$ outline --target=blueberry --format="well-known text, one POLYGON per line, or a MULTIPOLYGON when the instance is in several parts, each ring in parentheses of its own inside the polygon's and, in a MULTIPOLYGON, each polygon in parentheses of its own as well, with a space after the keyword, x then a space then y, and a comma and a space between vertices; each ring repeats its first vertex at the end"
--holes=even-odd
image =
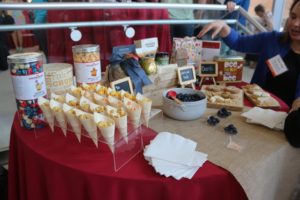
POLYGON ((231 112, 227 110, 227 109, 223 107, 223 108, 220 109, 217 113, 218 116, 222 118, 225 118, 231 115, 231 112))
POLYGON ((183 94, 182 93, 178 93, 176 96, 176 98, 181 99, 183 94))
POLYGON ((217 118, 213 116, 210 116, 207 121, 208 124, 214 126, 220 122, 221 121, 217 118))
POLYGON ((224 128, 225 133, 232 135, 234 135, 238 133, 237 128, 232 124, 228 125, 228 126, 224 128))
MULTIPOLYGON (((198 94, 189 94, 177 93, 176 98, 184 102, 192 102, 201 100, 205 98, 206 97, 201 96, 198 94)), ((168 95, 167 98, 171 99, 168 95)))

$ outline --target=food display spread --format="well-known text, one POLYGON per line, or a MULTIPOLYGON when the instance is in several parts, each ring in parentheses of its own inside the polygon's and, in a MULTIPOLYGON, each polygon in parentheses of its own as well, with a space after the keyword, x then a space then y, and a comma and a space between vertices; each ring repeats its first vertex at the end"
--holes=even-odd
POLYGON ((234 86, 213 85, 204 85, 201 90, 206 94, 207 98, 207 106, 211 108, 219 108, 226 107, 227 109, 234 110, 242 110, 243 108, 243 91, 240 89, 234 86))
POLYGON ((262 89, 261 87, 256 84, 251 84, 249 85, 243 86, 242 88, 244 92, 246 97, 256 106, 264 108, 280 108, 280 105, 278 101, 274 98, 267 92, 262 89))

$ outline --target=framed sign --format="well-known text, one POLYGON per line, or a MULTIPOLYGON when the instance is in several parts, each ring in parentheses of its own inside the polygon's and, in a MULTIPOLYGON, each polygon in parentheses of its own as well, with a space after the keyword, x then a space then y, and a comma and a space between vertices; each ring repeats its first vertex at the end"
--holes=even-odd
POLYGON ((199 76, 202 77, 214 77, 218 76, 218 63, 216 62, 201 62, 199 69, 199 76))
POLYGON ((194 66, 187 66, 185 67, 181 67, 177 69, 178 71, 177 70, 179 81, 179 83, 182 85, 192 84, 196 82, 196 77, 195 70, 194 66))
POLYGON ((111 82, 110 84, 111 88, 117 90, 115 91, 119 91, 123 90, 131 94, 134 94, 131 80, 129 77, 127 77, 111 82))

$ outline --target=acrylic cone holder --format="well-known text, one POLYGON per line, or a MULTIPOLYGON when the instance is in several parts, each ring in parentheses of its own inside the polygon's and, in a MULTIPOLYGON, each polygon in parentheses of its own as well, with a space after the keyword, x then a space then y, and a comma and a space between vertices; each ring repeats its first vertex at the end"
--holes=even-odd
MULTIPOLYGON (((97 140, 97 146, 91 141, 90 145, 94 145, 95 148, 108 148, 105 145, 109 147, 113 157, 113 166, 115 171, 118 171, 120 169, 136 156, 139 152, 143 151, 144 147, 142 135, 145 128, 146 127, 141 125, 146 123, 141 118, 139 126, 136 129, 129 119, 128 120, 127 128, 128 134, 126 138, 122 136, 117 128, 115 128, 114 143, 111 145, 107 142, 101 133, 101 132, 97 127, 97 138, 92 138, 97 140)), ((85 129, 81 123, 80 127, 81 137, 84 137, 92 139, 88 133, 85 129)), ((67 131, 66 138, 70 133, 75 135, 77 141, 79 142, 78 138, 72 128, 69 122, 67 121, 67 131)), ((57 134, 59 132, 64 135, 63 131, 55 118, 55 123, 54 134, 57 134)), ((159 109, 152 109, 150 115, 149 120, 154 117, 163 112, 159 109)), ((38 129, 32 130, 35 132, 36 138, 43 136, 38 133, 38 129)), ((48 125, 49 131, 53 132, 48 125)), ((47 119, 43 122, 47 123, 47 119)), ((67 116, 66 119, 67 120, 67 116)))

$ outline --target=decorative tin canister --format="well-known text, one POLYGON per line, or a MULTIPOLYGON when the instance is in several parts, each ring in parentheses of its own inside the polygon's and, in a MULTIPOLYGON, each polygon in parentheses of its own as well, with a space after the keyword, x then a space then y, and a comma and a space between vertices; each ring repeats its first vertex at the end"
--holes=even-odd
POLYGON ((44 73, 42 59, 42 54, 38 53, 24 53, 20 54, 15 54, 8 56, 8 64, 11 71, 11 76, 15 95, 17 106, 17 110, 20 120, 21 126, 22 126, 28 129, 37 128, 43 127, 43 115, 41 110, 38 105, 37 100, 40 97, 46 95, 46 86, 44 73))
POLYGON ((63 94, 67 92, 70 89, 73 84, 73 69, 71 64, 63 63, 52 63, 50 64, 45 64, 43 65, 44 69, 46 82, 47 90, 47 96, 49 97, 52 91, 53 92, 57 94, 63 94))
POLYGON ((242 81, 242 76, 243 70, 244 60, 242 57, 238 56, 234 56, 232 57, 219 57, 215 60, 218 62, 218 76, 216 77, 216 81, 219 82, 238 82, 242 81))
POLYGON ((155 61, 157 65, 168 65, 169 63, 169 54, 166 52, 159 52, 155 54, 157 55, 156 56, 155 61))
POLYGON ((101 65, 100 58, 99 45, 89 44, 85 44, 87 45, 77 45, 72 47, 73 56, 75 71, 76 81, 79 86, 83 83, 92 84, 99 83, 101 79, 101 65))

